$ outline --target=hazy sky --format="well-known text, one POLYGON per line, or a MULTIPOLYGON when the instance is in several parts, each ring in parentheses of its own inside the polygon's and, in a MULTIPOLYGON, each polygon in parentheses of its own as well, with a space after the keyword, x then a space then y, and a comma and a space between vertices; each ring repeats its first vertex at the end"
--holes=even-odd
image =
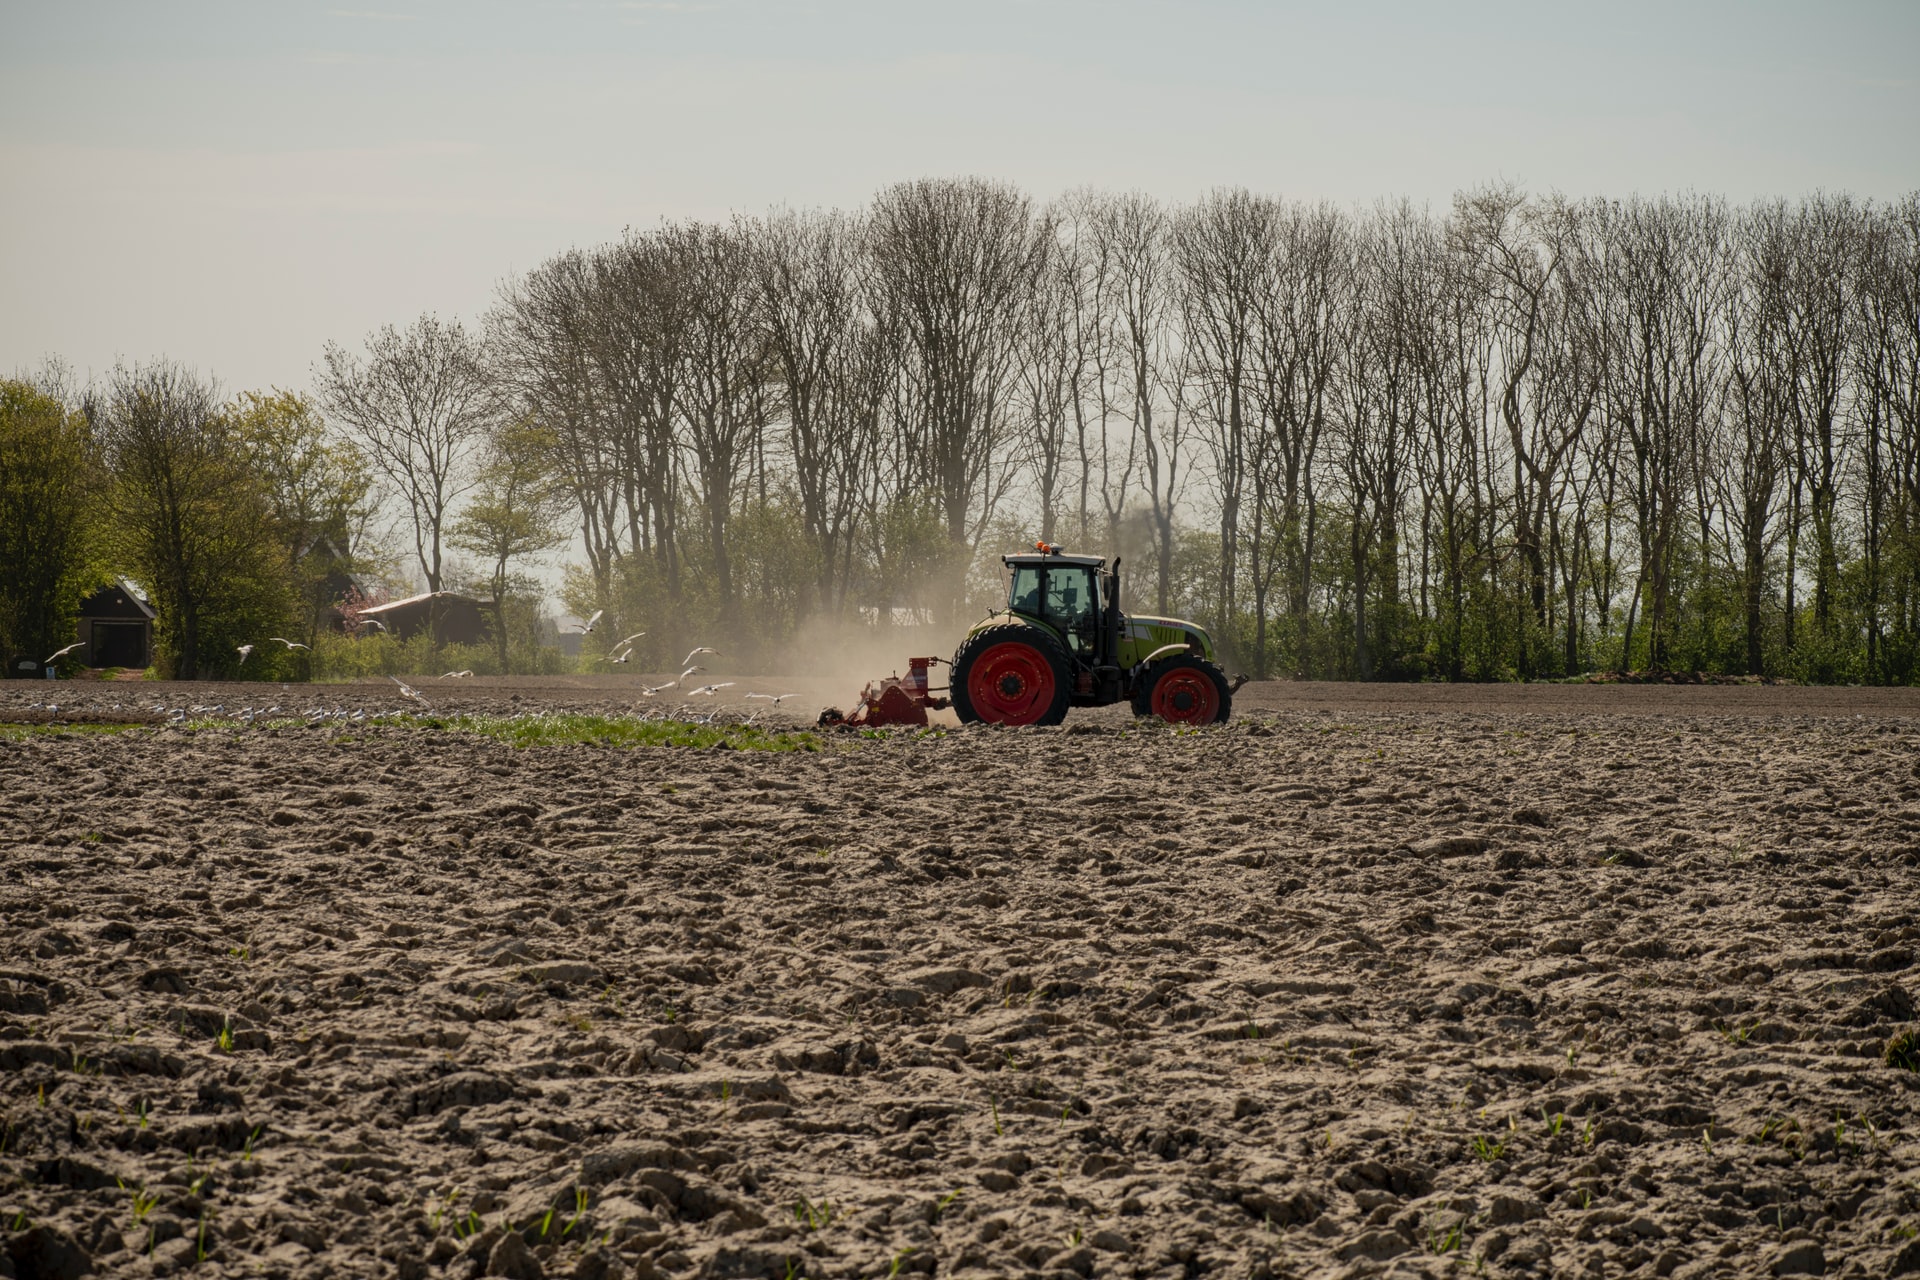
POLYGON ((554 252, 671 218, 794 205, 857 205, 890 180, 975 173, 1014 181, 1043 199, 1084 184, 1186 199, 1219 184, 1352 204, 1400 194, 1443 206, 1455 189, 1499 178, 1579 194, 1701 189, 1740 198, 1834 188, 1885 199, 1920 186, 1920 3, 1440 3, 1271 3, 1021 0, 478 4, 356 0, 343 4, 0 1, 0 372, 63 355, 83 375, 163 354, 217 375, 226 387, 305 386, 321 345, 429 311, 474 318, 503 279, 554 252))

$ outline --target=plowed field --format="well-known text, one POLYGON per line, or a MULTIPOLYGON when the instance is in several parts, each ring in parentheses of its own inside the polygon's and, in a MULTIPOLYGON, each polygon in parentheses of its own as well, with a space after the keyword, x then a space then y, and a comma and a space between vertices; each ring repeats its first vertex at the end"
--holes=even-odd
MULTIPOLYGON (((1920 1076, 1887 1047, 1920 1024, 1920 700, 1907 690, 1249 685, 1229 726, 1176 733, 1107 709, 1051 729, 825 734, 793 751, 509 744, 478 733, 353 720, 404 706, 393 687, 12 683, 1 694, 0 849, 0 1275, 412 1276, 1127 1276, 1892 1274, 1920 1270, 1920 1076)), ((628 713, 639 702, 632 680, 423 685, 439 711, 628 713)), ((741 680, 719 712, 801 729, 837 686, 768 710, 741 680)))

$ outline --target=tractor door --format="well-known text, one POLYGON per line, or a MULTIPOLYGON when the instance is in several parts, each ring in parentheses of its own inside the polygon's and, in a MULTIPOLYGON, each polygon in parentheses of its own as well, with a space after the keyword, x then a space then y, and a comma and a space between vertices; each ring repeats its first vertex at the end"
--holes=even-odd
POLYGON ((1097 576, 1090 566, 1048 565, 1045 573, 1043 599, 1044 619, 1059 631, 1072 655, 1083 664, 1092 665, 1098 658, 1098 622, 1101 615, 1097 576))
POLYGON ((1042 593, 1043 569, 1034 565, 1015 565, 1013 569, 1009 593, 1009 610, 1038 619, 1042 617, 1042 593))

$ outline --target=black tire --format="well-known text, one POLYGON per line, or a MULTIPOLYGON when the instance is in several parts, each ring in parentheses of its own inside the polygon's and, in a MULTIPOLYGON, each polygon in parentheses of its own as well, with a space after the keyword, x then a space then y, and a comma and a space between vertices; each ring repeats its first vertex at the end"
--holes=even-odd
MULTIPOLYGON (((1053 725, 1063 722, 1070 704, 1071 688, 1070 668, 1065 650, 1053 635, 1035 626, 1009 622, 986 627, 963 640, 952 661, 949 699, 962 724, 984 722, 1053 725), (971 685, 977 667, 984 658, 1003 672, 1001 680, 1017 686, 1006 693, 1007 702, 1022 702, 1022 712, 1011 713, 1008 706, 981 705, 971 685), (1039 684, 1043 674, 1052 681, 1050 693, 1039 684), (1008 646, 1018 646, 1029 652, 1024 656, 1008 646), (1031 718, 1021 718, 1035 709, 1039 713, 1031 718)), ((995 689, 976 691, 994 700, 1001 696, 995 689)))
POLYGON ((1192 723, 1226 723, 1231 715, 1233 690, 1222 669, 1214 663, 1190 654, 1176 654, 1160 660, 1149 666, 1135 686, 1131 701, 1136 717, 1155 717, 1159 715, 1154 704, 1155 691, 1169 676, 1182 683, 1202 677, 1212 685, 1216 705, 1215 714, 1208 720, 1187 720, 1175 715, 1166 716, 1170 721, 1192 723))

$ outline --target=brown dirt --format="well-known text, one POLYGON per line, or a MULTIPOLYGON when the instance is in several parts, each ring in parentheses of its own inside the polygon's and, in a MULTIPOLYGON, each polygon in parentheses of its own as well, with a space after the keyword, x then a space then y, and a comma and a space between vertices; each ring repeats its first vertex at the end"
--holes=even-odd
MULTIPOLYGON (((187 1271, 207 1275, 885 1276, 897 1272, 1150 1276, 1489 1275, 1883 1275, 1920 1267, 1920 1075, 1883 1062, 1888 1040, 1913 1025, 1920 880, 1920 703, 1913 691, 1637 686, 1348 686, 1250 685, 1223 730, 1141 730, 1115 708, 1051 729, 837 738, 820 754, 538 748, 332 719, 323 727, 0 737, 0 1275, 187 1271)), ((165 718, 173 706, 398 709, 391 684, 350 686, 0 685, 0 719, 165 718)), ((635 677, 425 683, 451 709, 627 708, 635 677)), ((797 723, 842 690, 809 687, 797 723)))

